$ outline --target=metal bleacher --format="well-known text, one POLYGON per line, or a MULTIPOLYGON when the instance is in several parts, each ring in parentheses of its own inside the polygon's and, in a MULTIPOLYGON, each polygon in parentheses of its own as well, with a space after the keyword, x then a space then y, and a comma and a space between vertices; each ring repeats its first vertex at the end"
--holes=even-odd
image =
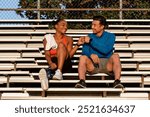
MULTIPOLYGON (((49 29, 48 25, 42 24, 42 22, 46 23, 49 20, 17 20, 19 21, 14 20, 2 21, 1 19, 0 23, 26 23, 23 25, 0 25, 0 99, 59 99, 66 98, 70 99, 79 98, 84 99, 88 98, 109 99, 150 99, 150 20, 108 20, 110 26, 105 30, 115 33, 116 37, 115 52, 119 53, 121 60, 122 65, 121 80, 125 88, 123 89, 116 89, 112 88, 113 78, 104 73, 101 73, 93 75, 87 75, 87 89, 75 89, 74 86, 78 80, 78 75, 77 71, 79 59, 81 52, 81 46, 77 51, 72 60, 73 65, 73 69, 72 73, 63 73, 64 80, 60 81, 54 80, 49 80, 49 88, 47 92, 47 97, 41 97, 41 92, 43 92, 41 88, 40 81, 38 77, 38 73, 41 68, 47 68, 48 65, 45 59, 42 41, 44 34, 48 33, 52 33, 56 32, 52 29, 49 29)), ((75 44, 80 36, 84 36, 93 31, 86 29, 68 29, 66 34, 73 37, 74 43, 75 44)), ((76 23, 81 22, 91 22, 91 20, 71 20, 71 19, 67 22, 72 22, 76 23)))

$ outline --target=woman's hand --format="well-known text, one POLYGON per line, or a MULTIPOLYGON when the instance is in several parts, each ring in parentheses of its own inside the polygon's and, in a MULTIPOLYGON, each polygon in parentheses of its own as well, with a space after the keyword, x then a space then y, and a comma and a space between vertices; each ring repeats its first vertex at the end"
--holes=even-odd
POLYGON ((85 38, 84 40, 85 37, 80 37, 77 43, 77 46, 83 45, 85 41, 84 42, 85 38))
POLYGON ((57 68, 57 65, 55 63, 51 63, 50 65, 50 69, 52 69, 53 70, 57 68))
POLYGON ((85 43, 89 43, 90 42, 90 38, 87 36, 83 36, 85 37, 80 37, 77 43, 78 46, 83 45, 85 43))

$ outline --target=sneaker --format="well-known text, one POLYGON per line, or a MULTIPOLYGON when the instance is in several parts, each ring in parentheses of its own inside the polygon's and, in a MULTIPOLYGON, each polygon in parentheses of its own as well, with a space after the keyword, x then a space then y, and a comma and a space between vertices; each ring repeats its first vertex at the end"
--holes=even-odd
POLYGON ((39 72, 39 78, 41 82, 41 87, 44 91, 48 90, 49 86, 49 84, 47 74, 46 69, 41 69, 39 72))
POLYGON ((75 86, 75 88, 86 88, 86 85, 85 80, 80 80, 75 86))
POLYGON ((63 80, 62 74, 60 70, 58 68, 55 72, 55 73, 52 79, 55 80, 63 80))
POLYGON ((115 88, 124 88, 124 87, 120 82, 120 80, 115 80, 113 86, 115 88))
POLYGON ((49 68, 45 68, 47 74, 48 80, 51 80, 53 78, 54 72, 54 71, 49 68))

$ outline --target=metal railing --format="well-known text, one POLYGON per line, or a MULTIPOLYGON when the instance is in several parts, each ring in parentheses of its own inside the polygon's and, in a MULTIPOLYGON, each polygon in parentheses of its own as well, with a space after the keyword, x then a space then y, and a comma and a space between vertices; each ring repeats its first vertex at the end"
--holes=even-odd
MULTIPOLYGON (((0 6, 0 13, 4 11, 7 12, 5 11, 9 12, 13 11, 17 13, 18 12, 30 12, 32 16, 32 12, 35 15, 37 15, 33 18, 26 18, 29 19, 51 19, 56 15, 54 14, 60 15, 64 15, 64 18, 69 19, 73 19, 71 15, 74 15, 74 11, 78 15, 84 14, 86 12, 90 12, 89 15, 100 14, 104 15, 103 14, 103 12, 107 12, 108 17, 106 18, 110 19, 128 19, 128 17, 124 17, 125 13, 130 12, 136 12, 133 14, 137 14, 137 12, 140 12, 139 15, 145 14, 146 18, 146 19, 150 19, 149 18, 148 14, 150 13, 150 8, 123 8, 123 2, 122 0, 118 0, 119 2, 118 8, 63 8, 65 9, 59 8, 42 8, 41 5, 41 0, 37 0, 37 4, 36 8, 19 8, 19 5, 18 8, 7 8, 3 7, 2 9, 0 6), (54 15, 50 17, 43 18, 42 16, 43 14, 42 15, 43 11, 46 15, 46 13, 53 13, 54 15), (114 12, 115 18, 113 16, 113 14, 109 15, 108 13, 112 13, 110 12, 114 12)), ((83 16, 81 19, 85 18, 86 19, 91 19, 83 16)), ((74 19, 79 19, 80 17, 79 15, 77 18, 74 19)), ((0 16, 0 20, 1 18, 3 16, 0 16)), ((140 18, 136 18, 134 19, 138 19, 140 18)), ((4 14, 7 15, 7 14, 8 13, 4 14)), ((129 19, 131 19, 130 16, 129 19)), ((9 19, 11 19, 10 17, 9 19)), ((142 17, 141 19, 143 19, 142 17)), ((87 14, 88 16, 88 13, 87 14)))

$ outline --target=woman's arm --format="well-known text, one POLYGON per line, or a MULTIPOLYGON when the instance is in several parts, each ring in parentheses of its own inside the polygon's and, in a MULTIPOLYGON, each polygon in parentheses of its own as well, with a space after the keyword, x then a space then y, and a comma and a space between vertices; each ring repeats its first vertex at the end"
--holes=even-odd
POLYGON ((45 57, 47 61, 49 66, 51 69, 55 69, 57 67, 56 64, 53 63, 51 59, 51 54, 50 56, 49 50, 45 50, 47 42, 45 38, 43 41, 43 42, 45 54, 45 57))
POLYGON ((76 45, 73 47, 73 40, 70 36, 68 39, 69 44, 68 42, 68 51, 71 59, 73 57, 77 50, 80 46, 81 45, 84 43, 84 37, 80 37, 76 45))

